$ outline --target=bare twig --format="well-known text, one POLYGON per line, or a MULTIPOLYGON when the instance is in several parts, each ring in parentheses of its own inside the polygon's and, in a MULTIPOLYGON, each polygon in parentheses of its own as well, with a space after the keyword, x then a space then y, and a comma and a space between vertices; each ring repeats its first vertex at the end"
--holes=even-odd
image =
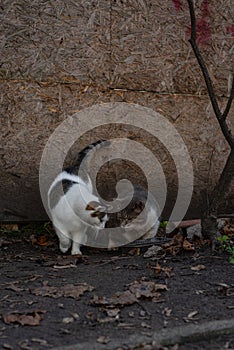
POLYGON ((196 42, 196 20, 193 0, 187 0, 188 2, 190 14, 191 24, 191 36, 189 40, 195 55, 199 64, 204 77, 208 92, 212 105, 214 112, 219 123, 224 136, 231 148, 234 146, 234 138, 226 122, 226 118, 230 109, 234 96, 234 76, 233 78, 232 87, 230 95, 225 109, 223 115, 220 109, 215 95, 214 90, 213 84, 210 78, 208 70, 200 52, 196 42))
POLYGON ((222 115, 224 120, 225 120, 230 110, 232 102, 234 98, 234 74, 232 77, 232 85, 229 98, 228 97, 228 101, 225 109, 222 115))
POLYGON ((196 18, 194 8, 194 0, 187 0, 189 7, 191 23, 191 36, 189 40, 202 72, 215 115, 218 121, 223 134, 231 149, 222 172, 217 183, 208 199, 202 214, 202 218, 201 222, 202 226, 202 233, 203 237, 211 238, 212 244, 212 251, 215 247, 218 232, 217 223, 218 211, 221 201, 225 199, 230 189, 231 183, 234 177, 234 137, 228 127, 226 120, 231 107, 232 102, 234 98, 234 77, 232 77, 232 85, 229 98, 223 113, 220 110, 214 90, 213 84, 209 75, 209 73, 205 63, 197 45, 196 38, 196 18))

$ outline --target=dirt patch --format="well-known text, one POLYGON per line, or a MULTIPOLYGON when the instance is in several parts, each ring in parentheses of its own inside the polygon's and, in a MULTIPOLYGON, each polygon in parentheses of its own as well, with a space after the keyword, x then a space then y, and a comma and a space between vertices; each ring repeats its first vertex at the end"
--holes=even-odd
MULTIPOLYGON (((159 258, 144 258, 143 253, 147 248, 128 249, 124 248, 113 251, 97 250, 85 248, 85 256, 81 257, 61 256, 56 239, 54 238, 36 240, 32 235, 30 239, 9 238, 2 233, 0 251, 0 301, 1 305, 0 334, 0 345, 5 349, 49 349, 78 343, 101 344, 106 344, 106 349, 110 348, 113 339, 121 339, 123 349, 156 349, 156 345, 152 340, 152 334, 157 330, 186 325, 197 325, 207 321, 234 318, 234 266, 228 262, 228 256, 224 254, 218 255, 210 255, 208 248, 198 248, 175 256, 164 254, 159 258), (127 339, 134 335, 145 336, 149 343, 129 348, 127 339)), ((222 335, 214 341, 207 339, 196 343, 179 345, 173 349, 234 349, 233 335, 222 335)))

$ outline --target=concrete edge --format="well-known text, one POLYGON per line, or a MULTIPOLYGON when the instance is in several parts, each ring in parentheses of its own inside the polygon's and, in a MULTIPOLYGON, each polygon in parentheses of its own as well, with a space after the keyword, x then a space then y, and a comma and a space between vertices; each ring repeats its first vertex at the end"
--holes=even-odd
POLYGON ((143 335, 134 334, 130 335, 128 339, 124 339, 114 338, 110 340, 107 344, 101 344, 97 342, 87 342, 79 343, 71 345, 52 348, 52 350, 113 350, 124 345, 131 346, 136 346, 142 344, 142 343, 149 344, 153 341, 158 345, 167 346, 192 342, 215 338, 221 335, 227 335, 234 334, 234 318, 226 319, 206 322, 199 324, 191 324, 183 326, 180 326, 168 329, 164 328, 154 332, 153 333, 152 337, 142 336, 143 335))

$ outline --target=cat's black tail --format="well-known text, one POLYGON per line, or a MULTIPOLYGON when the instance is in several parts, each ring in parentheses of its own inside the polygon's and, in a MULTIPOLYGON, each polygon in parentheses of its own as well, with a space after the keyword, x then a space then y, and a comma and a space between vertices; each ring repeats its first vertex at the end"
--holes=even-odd
POLYGON ((96 147, 97 149, 103 147, 108 146, 112 143, 110 141, 102 139, 103 140, 99 140, 92 143, 79 152, 78 157, 76 161, 76 162, 73 167, 69 167, 64 170, 69 173, 74 173, 75 168, 76 170, 79 169, 80 166, 83 160, 86 156, 92 149, 96 147))

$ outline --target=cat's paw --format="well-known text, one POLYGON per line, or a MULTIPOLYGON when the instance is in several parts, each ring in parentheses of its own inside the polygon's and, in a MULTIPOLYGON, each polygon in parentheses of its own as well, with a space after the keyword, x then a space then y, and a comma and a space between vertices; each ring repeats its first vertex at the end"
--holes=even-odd
POLYGON ((74 242, 73 243, 71 253, 71 255, 82 255, 80 248, 80 244, 78 244, 74 242))
POLYGON ((77 250, 72 250, 71 255, 82 255, 82 252, 81 251, 76 249, 77 250))
POLYGON ((73 242, 71 253, 71 255, 82 255, 81 251, 80 250, 80 244, 76 242, 73 242))
POLYGON ((60 242, 59 248, 60 246, 60 250, 62 253, 66 253, 69 249, 70 247, 70 243, 69 245, 62 245, 60 242))

